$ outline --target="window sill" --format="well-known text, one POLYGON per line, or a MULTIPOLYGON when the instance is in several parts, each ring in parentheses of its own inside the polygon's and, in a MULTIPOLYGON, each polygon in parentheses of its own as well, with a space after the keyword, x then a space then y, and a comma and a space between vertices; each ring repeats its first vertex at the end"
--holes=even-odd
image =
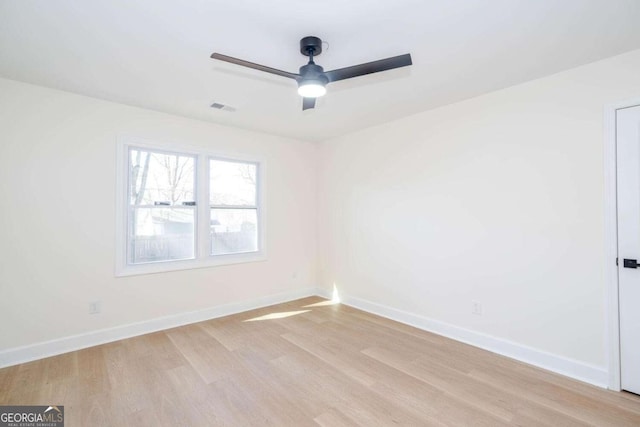
POLYGON ((196 269, 255 262, 262 262, 267 260, 266 254, 259 252, 248 253, 221 255, 214 256, 204 259, 179 260, 132 265, 116 266, 115 277, 122 277, 151 274, 196 269))

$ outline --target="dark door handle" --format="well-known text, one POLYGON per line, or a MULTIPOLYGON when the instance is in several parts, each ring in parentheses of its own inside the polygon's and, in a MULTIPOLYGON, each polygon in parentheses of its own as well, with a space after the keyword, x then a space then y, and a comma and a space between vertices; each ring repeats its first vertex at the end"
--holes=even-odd
POLYGON ((635 269, 638 268, 638 263, 636 259, 624 259, 623 264, 624 268, 631 268, 635 269))

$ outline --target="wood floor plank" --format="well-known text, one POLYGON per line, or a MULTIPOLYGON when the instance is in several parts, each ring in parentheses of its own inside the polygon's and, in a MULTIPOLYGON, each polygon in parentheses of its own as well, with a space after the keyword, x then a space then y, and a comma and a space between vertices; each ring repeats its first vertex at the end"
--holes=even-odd
POLYGON ((303 399, 308 406, 315 405, 315 410, 309 412, 319 414, 323 406, 337 407, 349 417, 355 419, 366 425, 419 425, 424 424, 420 418, 396 405, 390 400, 379 395, 369 388, 351 380, 325 362, 307 353, 295 353, 272 362, 278 364, 281 369, 281 377, 288 377, 292 387, 299 389, 299 400, 303 399))
POLYGON ((189 325, 184 327, 172 330, 168 332, 168 336, 189 363, 199 374, 205 382, 211 383, 223 377, 231 375, 238 362, 224 346, 210 336, 197 325, 189 325))
POLYGON ((287 333, 282 336, 286 340, 295 344, 295 345, 327 363, 344 375, 366 386, 370 386, 377 382, 375 378, 365 372, 362 368, 362 361, 355 361, 351 358, 344 357, 344 352, 339 353, 300 336, 291 333, 287 333))
POLYGON ((328 410, 320 415, 313 420, 322 427, 356 427, 360 425, 356 423, 345 415, 345 414, 335 408, 329 408, 328 410))
POLYGON ((592 423, 596 425, 635 426, 640 426, 640 415, 635 411, 622 410, 619 406, 604 402, 600 399, 588 396, 548 382, 540 381, 522 376, 517 377, 506 373, 498 369, 492 369, 491 371, 487 370, 472 372, 471 376, 485 383, 499 387, 507 393, 518 394, 541 405, 551 408, 557 411, 587 423, 592 423))
POLYGON ((78 373, 80 380, 80 385, 82 394, 87 396, 106 393, 110 388, 109 380, 104 352, 104 346, 97 346, 81 350, 77 352, 78 369, 78 373))
POLYGON ((608 391, 349 307, 312 297, 94 347, 0 370, 0 404, 64 404, 68 425, 118 426, 123 425, 158 426, 376 426, 397 425, 420 426, 640 426, 640 396, 608 391))

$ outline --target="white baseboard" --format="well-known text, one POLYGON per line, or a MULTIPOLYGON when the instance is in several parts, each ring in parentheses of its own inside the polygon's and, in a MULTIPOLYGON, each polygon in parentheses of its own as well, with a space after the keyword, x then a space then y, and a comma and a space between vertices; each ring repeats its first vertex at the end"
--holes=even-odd
POLYGON ((167 316, 150 320, 89 332, 25 346, 7 349, 0 352, 0 368, 19 364, 115 341, 184 325, 221 317, 246 311, 316 295, 320 292, 315 288, 308 288, 261 297, 253 300, 227 304, 196 311, 167 316))
MULTIPOLYGON (((12 348, 0 351, 0 368, 10 366, 132 337, 251 310, 315 295, 329 299, 333 296, 330 291, 319 288, 309 288, 262 297, 248 301, 227 304, 193 312, 183 313, 62 338, 21 347, 12 348)), ((347 295, 341 295, 340 299, 343 304, 425 330, 567 376, 582 381, 601 387, 606 388, 609 380, 608 372, 605 368, 591 365, 529 347, 503 339, 459 327, 415 314, 347 295)))
MULTIPOLYGON (((408 312, 347 295, 340 295, 341 303, 380 316, 459 341, 560 374, 607 389, 609 378, 608 371, 603 367, 596 366, 536 349, 510 341, 470 330, 408 312)), ((319 290, 319 295, 324 296, 324 292, 319 290)))

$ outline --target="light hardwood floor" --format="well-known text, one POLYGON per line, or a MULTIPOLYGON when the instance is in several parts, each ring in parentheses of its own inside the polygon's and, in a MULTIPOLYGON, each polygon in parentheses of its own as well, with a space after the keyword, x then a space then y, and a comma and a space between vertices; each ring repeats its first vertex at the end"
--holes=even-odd
POLYGON ((326 305, 321 298, 310 298, 103 345, 0 370, 0 404, 64 404, 67 426, 216 426, 220 425, 239 426, 384 426, 388 425, 533 426, 640 426, 640 397, 631 394, 610 392, 423 331, 341 305, 326 305), (289 313, 290 317, 272 318, 274 313, 289 313))

